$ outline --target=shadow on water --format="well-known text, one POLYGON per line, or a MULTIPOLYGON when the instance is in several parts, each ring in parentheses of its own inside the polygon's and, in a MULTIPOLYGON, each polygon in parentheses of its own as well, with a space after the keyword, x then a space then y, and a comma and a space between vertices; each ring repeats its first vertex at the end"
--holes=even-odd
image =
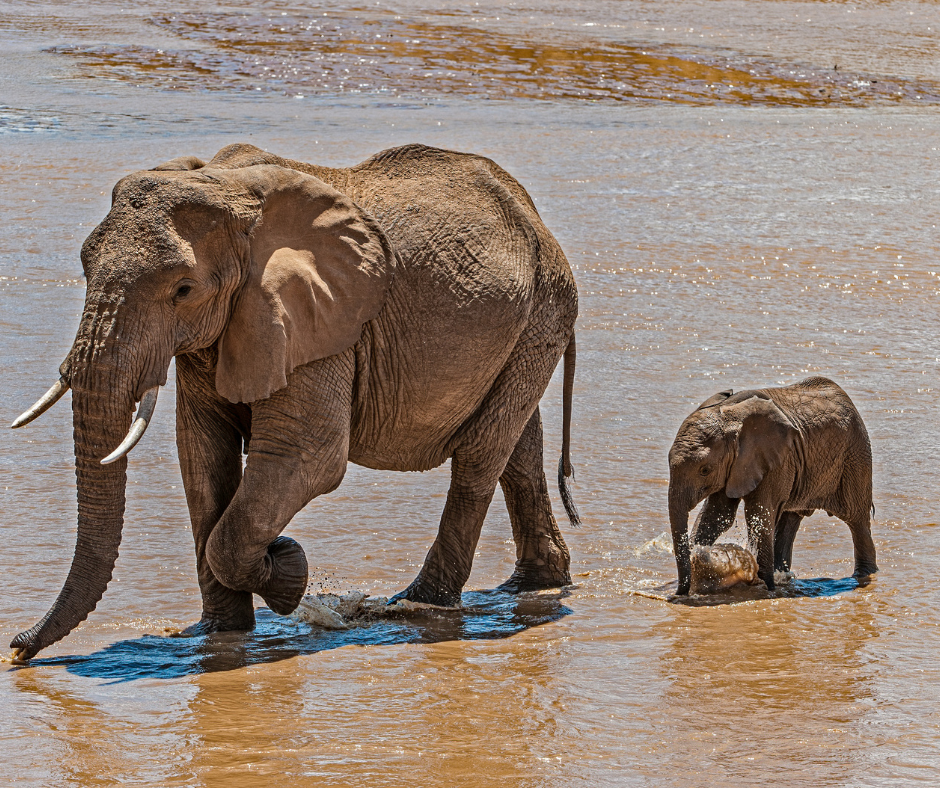
POLYGON ((255 664, 270 663, 352 645, 368 646, 507 638, 525 630, 558 620, 573 612, 561 602, 569 593, 565 590, 514 595, 494 589, 464 593, 460 609, 425 609, 355 624, 349 630, 327 630, 277 615, 266 608, 257 609, 257 626, 252 632, 230 632, 190 638, 150 635, 114 643, 88 656, 69 656, 31 660, 30 667, 64 665, 69 673, 118 683, 142 679, 171 679, 203 673, 229 671, 255 664))
POLYGON ((778 584, 774 590, 769 592, 762 582, 756 585, 738 585, 720 592, 712 594, 676 596, 677 582, 675 581, 654 588, 633 590, 634 594, 675 604, 691 607, 707 607, 766 600, 829 597, 852 591, 869 584, 872 579, 848 577, 839 579, 825 578, 793 579, 784 584, 778 584))

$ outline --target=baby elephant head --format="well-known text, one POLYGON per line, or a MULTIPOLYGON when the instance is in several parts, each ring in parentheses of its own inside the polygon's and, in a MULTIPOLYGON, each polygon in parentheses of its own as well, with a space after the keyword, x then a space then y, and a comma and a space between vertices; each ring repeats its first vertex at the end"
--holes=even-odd
POLYGON ((723 491, 729 499, 739 499, 753 492, 768 473, 780 466, 792 448, 796 430, 787 417, 764 391, 750 390, 734 394, 730 391, 720 392, 704 402, 684 420, 670 450, 669 514, 679 577, 679 594, 688 594, 690 579, 690 545, 687 532, 689 512, 706 497, 723 491))

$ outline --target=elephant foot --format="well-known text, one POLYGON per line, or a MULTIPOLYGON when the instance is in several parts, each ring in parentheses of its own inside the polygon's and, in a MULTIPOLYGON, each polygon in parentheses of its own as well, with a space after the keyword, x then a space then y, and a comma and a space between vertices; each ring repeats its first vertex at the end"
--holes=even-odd
POLYGON ((553 568, 546 565, 538 566, 523 566, 517 565, 509 579, 498 586, 497 590, 514 593, 564 587, 571 584, 571 578, 567 568, 553 568))
POLYGON ((172 634, 171 636, 185 638, 203 636, 221 632, 236 631, 249 631, 254 629, 255 623, 253 610, 250 619, 244 618, 238 620, 203 617, 200 621, 193 624, 178 632, 172 634))
POLYGON ((873 563, 865 563, 856 566, 853 575, 857 579, 865 578, 875 574, 878 572, 878 567, 873 563))
POLYGON ((543 533, 539 538, 528 538, 523 541, 518 553, 514 570, 510 578, 498 587, 498 591, 517 592, 561 587, 571 584, 569 552, 559 534, 543 533))
POLYGON ((264 560, 267 580, 255 591, 265 602, 272 611, 279 615, 287 615, 295 610, 304 596, 308 582, 308 564, 302 547, 293 539, 280 535, 269 546, 264 560))
POLYGON ((420 575, 406 589, 390 598, 387 604, 391 605, 403 600, 445 607, 459 607, 461 602, 461 594, 460 590, 455 591, 441 587, 423 580, 420 575))
POLYGON ((200 577, 200 587, 202 594, 202 613, 200 621, 192 625, 173 636, 186 637, 198 636, 227 631, 249 631, 255 627, 255 615, 252 594, 246 591, 237 591, 223 586, 206 570, 200 577))

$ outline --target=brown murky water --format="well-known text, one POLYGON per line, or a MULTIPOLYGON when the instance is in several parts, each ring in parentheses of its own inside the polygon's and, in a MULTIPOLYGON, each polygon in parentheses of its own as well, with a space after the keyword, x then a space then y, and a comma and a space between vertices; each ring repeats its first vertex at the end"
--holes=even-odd
MULTIPOLYGON (((187 640, 163 636, 199 617, 198 589, 167 395, 154 425, 130 460, 127 526, 114 582, 90 620, 28 667, 0 671, 0 783, 24 785, 295 786, 748 786, 775 780, 798 786, 905 786, 936 783, 940 769, 940 615, 935 580, 940 562, 937 302, 940 207, 940 6, 926 2, 720 1, 473 3, 448 9, 384 1, 373 6, 161 3, 0 3, 0 421, 9 422, 47 387, 74 334, 84 295, 77 249, 106 211, 111 185, 124 174, 185 153, 208 157, 227 142, 246 140, 288 156, 331 165, 352 164, 387 146, 416 141, 490 155, 523 181, 571 259, 582 293, 574 439, 582 529, 565 528, 577 584, 563 592, 512 597, 490 591, 511 573, 513 551, 507 515, 497 492, 461 610, 329 632, 261 612, 256 633, 187 640), (791 383, 813 372, 832 376, 850 393, 867 421, 875 455, 875 537, 882 573, 865 589, 852 582, 848 528, 820 514, 805 522, 794 551, 798 583, 791 595, 768 600, 753 592, 712 607, 674 605, 640 595, 674 578, 666 512, 666 453, 682 417, 717 389, 791 383)), ((316 589, 389 595, 410 582, 435 534, 448 473, 394 474, 351 468, 342 487, 299 514, 288 531, 306 545, 316 589)), ((23 431, 0 431, 1 643, 40 618, 59 589, 73 552, 75 506, 68 407, 60 406, 23 431)), ((557 379, 542 402, 550 459, 560 446, 560 387, 557 379)))

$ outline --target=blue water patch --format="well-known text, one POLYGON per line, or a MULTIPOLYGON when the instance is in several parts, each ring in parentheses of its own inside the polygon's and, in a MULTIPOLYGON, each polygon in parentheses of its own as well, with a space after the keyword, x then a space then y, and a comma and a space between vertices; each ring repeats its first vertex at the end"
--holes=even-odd
POLYGON ((29 110, 0 105, 0 134, 38 133, 54 131, 58 129, 61 124, 59 116, 39 110, 29 110))
POLYGON ((628 593, 669 603, 692 607, 701 607, 726 605, 765 600, 833 597, 868 585, 874 578, 862 578, 848 577, 839 579, 827 578, 792 579, 785 583, 778 583, 773 591, 768 591, 762 582, 752 585, 740 584, 716 593, 681 596, 676 595, 677 581, 672 581, 659 586, 628 589, 628 593))
POLYGON ((778 599, 829 597, 852 591, 868 583, 853 577, 839 579, 825 578, 799 579, 795 578, 784 584, 777 584, 773 591, 768 591, 762 582, 755 585, 739 585, 715 594, 682 596, 675 596, 676 582, 669 583, 659 589, 663 592, 663 599, 671 603, 694 607, 734 604, 759 600, 778 599))
POLYGON ((506 638, 526 630, 557 620, 573 612, 562 603, 567 591, 514 594, 494 590, 463 593, 462 607, 456 609, 422 608, 403 615, 366 621, 347 630, 325 630, 275 614, 265 607, 256 611, 257 626, 252 632, 229 632, 193 637, 147 635, 131 640, 119 641, 89 655, 31 660, 30 667, 62 665, 72 674, 117 683, 142 679, 173 679, 201 673, 235 670, 252 664, 271 663, 351 645, 372 646, 506 638))

